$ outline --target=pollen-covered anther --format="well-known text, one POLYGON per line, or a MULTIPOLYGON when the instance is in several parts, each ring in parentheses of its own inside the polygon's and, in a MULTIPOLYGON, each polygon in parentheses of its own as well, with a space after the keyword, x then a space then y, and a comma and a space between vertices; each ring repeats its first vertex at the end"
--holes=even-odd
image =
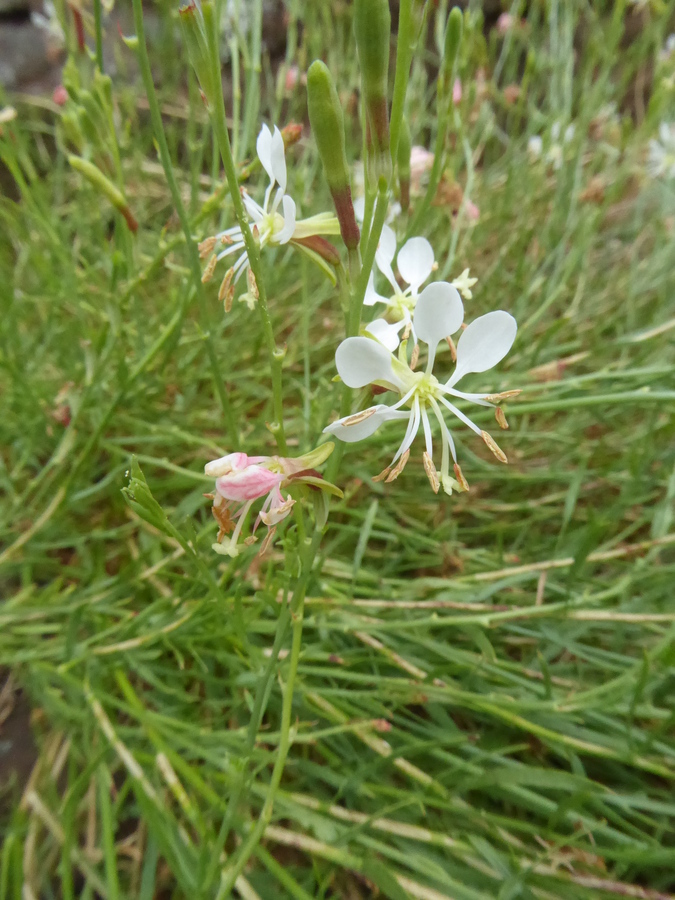
POLYGON ((438 473, 432 459, 426 450, 423 453, 423 461, 424 469, 433 491, 436 495, 439 492, 440 484, 438 473))
POLYGON ((213 251, 218 238, 215 237, 209 237, 204 240, 198 244, 199 254, 201 259, 206 259, 213 251))
POLYGON ((488 432, 484 431, 481 431, 481 436, 484 442, 493 454, 501 463, 508 463, 507 457, 488 432))
POLYGON ((247 278, 248 290, 251 295, 257 300, 259 299, 259 292, 256 280, 254 275, 250 267, 247 272, 247 278))
POLYGON ((234 287, 233 283, 234 271, 234 267, 231 267, 226 273, 220 286, 218 294, 218 300, 224 303, 224 310, 227 314, 231 310, 234 297, 234 287))
POLYGON ((503 430, 507 430, 509 427, 504 411, 501 407, 495 407, 495 418, 499 426, 503 430))
POLYGON ((264 555, 272 543, 274 539, 276 532, 276 526, 272 526, 268 531, 263 541, 259 551, 259 556, 264 555))
POLYGON ((515 390, 510 390, 499 393, 487 395, 486 394, 485 399, 489 402, 498 402, 504 400, 511 399, 519 395, 522 391, 520 388, 515 390))
POLYGON ((454 463, 454 471, 456 479, 458 483, 463 491, 468 492, 470 489, 469 485, 458 463, 454 463))
POLYGON ((201 281, 205 284, 210 281, 213 276, 216 267, 217 261, 217 255, 213 254, 210 258, 208 262, 202 275, 201 281))
POLYGON ((391 467, 387 467, 377 475, 373 476, 371 480, 376 483, 380 482, 385 481, 391 470, 391 467))
POLYGON ((456 347, 453 340, 451 336, 447 336, 446 341, 450 350, 451 356, 453 363, 456 363, 457 359, 457 352, 456 347))
POLYGON ((411 333, 412 326, 410 322, 408 322, 405 327, 402 335, 401 342, 406 341, 409 337, 411 333))
POLYGON ((369 418, 377 412, 375 406, 367 409, 350 416, 342 421, 342 424, 346 426, 351 426, 359 424, 369 418))
POLYGON ((385 479, 385 483, 390 483, 397 479, 405 467, 410 455, 410 450, 408 449, 403 453, 398 462, 391 470, 389 474, 385 479))
POLYGON ((234 243, 233 239, 228 235, 223 234, 220 238, 220 242, 224 245, 226 246, 231 245, 234 243))
POLYGON ((410 368, 413 372, 417 365, 419 358, 419 345, 415 344, 412 352, 410 364, 410 368))

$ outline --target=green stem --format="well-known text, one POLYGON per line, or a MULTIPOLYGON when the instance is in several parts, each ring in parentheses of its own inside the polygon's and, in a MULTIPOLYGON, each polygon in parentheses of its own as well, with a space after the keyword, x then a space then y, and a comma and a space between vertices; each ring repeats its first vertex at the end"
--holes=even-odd
MULTIPOLYGON (((192 237, 190 224, 173 171, 171 160, 151 71, 144 30, 142 0, 132 0, 135 26, 138 40, 138 60, 148 101, 152 124, 159 151, 160 158, 174 205, 185 237, 190 267, 202 314, 206 316, 206 299, 201 278, 201 267, 198 249, 192 237)), ((234 447, 239 445, 239 435, 228 397, 217 362, 212 335, 207 331, 206 336, 207 352, 215 384, 223 410, 228 431, 234 447)))
POLYGON ((230 895, 232 888, 257 846, 271 820, 276 796, 281 780, 292 741, 291 729, 293 697, 302 640, 304 613, 304 604, 307 586, 322 535, 321 531, 317 529, 309 546, 303 562, 302 572, 296 585, 290 607, 290 615, 292 619, 292 643, 287 681, 283 693, 282 714, 277 755, 262 810, 254 827, 223 874, 216 900, 223 900, 230 895))
POLYGON ((272 377, 274 420, 270 426, 281 454, 286 456, 287 448, 283 420, 282 367, 283 352, 277 347, 268 307, 259 248, 252 234, 241 195, 225 117, 224 101, 216 32, 214 27, 207 27, 207 38, 211 65, 214 69, 213 78, 215 93, 213 107, 210 111, 215 135, 220 151, 237 221, 241 230, 250 267, 256 282, 259 297, 257 304, 261 317, 272 377))
POLYGON ((104 70, 103 57, 102 20, 102 4, 101 0, 94 0, 93 6, 94 8, 95 32, 96 54, 96 64, 102 74, 104 70))
POLYGON ((369 231, 367 244, 363 256, 361 271, 352 296, 347 331, 348 336, 357 335, 360 329, 361 315, 364 300, 370 275, 374 262, 378 244, 385 221, 389 202, 389 186, 387 181, 383 176, 380 180, 372 224, 369 231))
POLYGON ((390 149, 392 161, 392 171, 396 170, 397 153, 406 96, 409 78, 410 68, 415 41, 413 35, 412 8, 412 0, 400 0, 395 78, 390 123, 390 149))

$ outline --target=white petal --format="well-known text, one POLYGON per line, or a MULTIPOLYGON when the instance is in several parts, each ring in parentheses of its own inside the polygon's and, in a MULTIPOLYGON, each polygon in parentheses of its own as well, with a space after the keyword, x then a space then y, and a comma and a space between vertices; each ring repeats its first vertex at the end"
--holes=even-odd
POLYGON ((392 362, 393 358, 390 352, 377 341, 366 337, 359 336, 348 338, 341 343, 337 349, 335 358, 338 372, 344 383, 351 388, 359 388, 375 382, 382 381, 398 385, 398 380, 392 371, 392 362))
POLYGON ((283 229, 274 235, 274 242, 281 245, 287 243, 291 238, 295 230, 296 222, 295 211, 296 213, 296 205, 292 198, 288 195, 284 195, 283 200, 283 211, 284 225, 283 229))
POLYGON ((429 345, 430 350, 434 350, 440 341, 453 334, 461 326, 464 315, 463 304, 457 289, 447 282, 434 282, 426 287, 419 296, 413 315, 414 326, 418 339, 423 341, 429 345))
POLYGON ((391 409, 385 405, 379 405, 372 408, 374 412, 362 421, 351 425, 343 424, 353 416, 348 416, 333 423, 324 429, 324 433, 332 434, 341 440, 350 443, 359 441, 371 435, 386 421, 409 418, 409 413, 391 409))
POLYGON ((374 282, 374 273, 371 272, 364 299, 364 305, 371 306, 379 302, 388 303, 388 299, 377 293, 374 282))
POLYGON ((394 232, 386 225, 384 225, 382 231, 375 258, 378 267, 382 273, 387 278, 394 289, 398 291, 398 286, 393 272, 392 265, 393 260, 396 253, 396 238, 394 232))
POLYGON ((287 184, 287 174, 283 136, 276 125, 271 140, 271 167, 274 178, 284 192, 285 192, 287 184))
POLYGON ((399 272, 404 281, 411 286, 413 295, 416 296, 420 286, 431 274, 434 263, 434 252, 429 242, 424 237, 412 237, 404 245, 398 253, 397 264, 399 272))
POLYGON ((365 196, 360 196, 353 201, 353 205, 355 217, 357 221, 362 225, 365 213, 365 196))
POLYGON ((471 322, 459 338, 457 346, 457 363, 455 372, 446 384, 450 388, 464 375, 472 372, 477 373, 486 371, 499 363, 509 351, 516 337, 517 327, 516 321, 509 313, 500 310, 488 313, 471 322))
POLYGON ((366 326, 366 331, 373 336, 391 352, 396 350, 400 342, 399 333, 406 323, 405 319, 393 324, 388 322, 382 318, 378 318, 366 326))
POLYGON ((269 177, 271 182, 275 181, 272 163, 272 135, 267 125, 263 124, 257 139, 256 146, 257 154, 264 169, 269 177))
POLYGON ((245 192, 242 195, 242 200, 251 219, 256 223, 261 222, 264 217, 265 212, 261 206, 245 192))

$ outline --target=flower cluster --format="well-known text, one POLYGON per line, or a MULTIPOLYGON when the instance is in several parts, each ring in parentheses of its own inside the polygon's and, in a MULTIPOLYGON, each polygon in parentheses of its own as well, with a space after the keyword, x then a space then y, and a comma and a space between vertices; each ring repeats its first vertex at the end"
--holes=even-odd
MULTIPOLYGON (((259 247, 284 245, 293 242, 311 253, 316 250, 310 239, 325 235, 340 234, 338 219, 330 213, 321 213, 306 219, 297 219, 297 203, 286 193, 287 177, 284 139, 281 131, 275 126, 273 132, 264 124, 257 138, 256 148, 259 160, 269 179, 262 205, 257 202, 246 192, 242 192, 243 200, 252 228, 252 234, 259 247)), ((219 292, 219 299, 224 302, 226 311, 231 308, 235 286, 243 274, 247 272, 248 290, 240 299, 252 308, 258 298, 257 286, 250 270, 250 264, 241 226, 235 225, 201 241, 199 248, 202 259, 208 258, 202 281, 207 282, 212 278, 218 261, 239 252, 236 262, 226 271, 219 292)))
MULTIPOLYGON (((479 427, 451 401, 458 399, 489 408, 502 399, 517 395, 520 391, 510 391, 500 394, 465 393, 454 387, 466 374, 486 372, 500 362, 510 349, 515 339, 517 328, 515 319, 505 311, 494 311, 475 319, 462 333, 456 346, 456 364, 454 372, 445 382, 440 382, 433 372, 438 345, 447 340, 461 328, 464 317, 463 303, 456 288, 445 282, 436 282, 427 286, 420 294, 413 313, 411 325, 418 340, 427 345, 427 364, 424 372, 415 371, 415 357, 408 363, 406 340, 401 344, 397 355, 377 340, 366 336, 351 337, 342 342, 336 351, 336 365, 342 381, 351 389, 372 385, 398 394, 399 400, 392 405, 379 404, 338 420, 324 430, 346 442, 359 441, 371 435, 384 423, 390 421, 407 421, 403 439, 391 463, 375 480, 394 481, 402 471, 409 457, 412 444, 421 426, 424 435, 425 447, 423 458, 424 468, 435 493, 441 486, 448 495, 455 489, 469 490, 457 461, 455 445, 443 413, 447 410, 480 436, 498 460, 507 462, 506 457, 489 433, 479 427), (435 419, 440 429, 442 445, 440 474, 434 464, 431 419, 435 419), (454 464, 454 479, 449 472, 450 456, 454 464)), ((494 407, 497 421, 501 428, 508 427, 502 408, 494 407)))
POLYGON ((281 493, 292 485, 306 485, 341 497, 339 489, 323 479, 315 468, 329 457, 334 447, 333 443, 325 443, 308 454, 295 458, 272 456, 250 456, 242 452, 231 453, 206 464, 205 475, 215 478, 215 492, 205 495, 213 501, 212 512, 219 526, 217 540, 212 546, 217 553, 235 558, 242 548, 239 542, 249 512, 255 501, 265 498, 254 524, 251 535, 242 542, 248 546, 256 541, 255 532, 261 522, 269 529, 259 552, 264 553, 274 538, 276 526, 290 514, 295 502, 291 495, 281 493))

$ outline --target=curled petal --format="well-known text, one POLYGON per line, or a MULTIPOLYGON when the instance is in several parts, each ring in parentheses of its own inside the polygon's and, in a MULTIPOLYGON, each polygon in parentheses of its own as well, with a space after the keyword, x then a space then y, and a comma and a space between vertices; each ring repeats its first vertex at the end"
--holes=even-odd
POLYGON ((265 525, 269 528, 277 525, 290 514, 292 508, 295 502, 289 494, 285 500, 277 487, 273 493, 271 505, 267 511, 260 511, 260 518, 265 525))
POLYGON ((336 364, 338 372, 344 383, 351 388, 359 388, 371 383, 384 382, 399 387, 400 383, 398 377, 394 374, 392 366, 393 357, 391 353, 377 341, 366 337, 359 336, 348 338, 341 343, 336 352, 336 364))
POLYGON ((216 491, 226 499, 243 502, 250 501, 266 495, 276 486, 280 483, 283 478, 281 474, 272 472, 258 465, 249 465, 244 468, 216 479, 216 491))
POLYGON ((455 371, 447 383, 447 387, 451 387, 467 373, 480 373, 488 370, 501 361, 511 348, 516 337, 517 323, 513 316, 501 310, 485 314, 470 323, 460 337, 457 346, 457 363, 455 371))
POLYGON ((288 195, 283 195, 283 209, 284 227, 274 236, 274 242, 280 244, 285 244, 292 238, 296 225, 296 205, 292 198, 288 195))
POLYGON ((395 351, 400 343, 399 334, 401 330, 407 323, 405 319, 395 323, 389 323, 384 319, 378 318, 366 326, 366 331, 374 337, 390 351, 395 351))
POLYGON ((396 238, 392 229, 388 226, 384 224, 381 234, 375 258, 376 263, 381 272, 388 280, 394 289, 398 289, 397 283, 393 272, 392 265, 396 251, 396 238))
POLYGON ((264 217, 265 212, 259 204, 245 192, 243 192, 242 197, 245 207, 251 219, 256 223, 261 222, 264 217))
MULTIPOLYGON (((242 469, 252 462, 254 458, 247 457, 247 454, 240 452, 235 452, 209 462, 205 466, 204 471, 206 476, 217 478, 242 469)), ((262 460, 267 458, 260 457, 255 459, 262 460)))
POLYGON ((403 246, 399 252, 397 262, 399 272, 402 278, 411 286, 413 295, 416 296, 421 285, 431 274, 434 263, 434 253, 430 244, 424 237, 411 237, 403 246))
POLYGON ((259 159, 271 182, 274 183, 276 179, 274 173, 272 161, 272 133, 267 125, 263 124, 256 143, 256 148, 259 159))
POLYGON ((374 282, 374 273, 371 272, 368 283, 364 300, 364 305, 371 306, 379 302, 386 303, 389 301, 377 292, 374 282))
POLYGON ((421 293, 418 299, 413 316, 413 322, 418 339, 428 344, 431 350, 435 350, 439 342, 457 331, 462 323, 464 315, 463 303, 456 288, 447 282, 434 282, 426 287, 421 293))
POLYGON ((285 157, 285 151, 283 137, 277 126, 275 126, 274 131, 271 137, 271 151, 270 155, 271 163, 271 167, 274 178, 284 192, 285 192, 287 184, 287 171, 285 157))
POLYGON ((370 436, 386 421, 405 419, 409 419, 410 413, 406 411, 393 410, 385 405, 378 405, 360 414, 348 416, 331 424, 324 429, 324 433, 329 433, 343 441, 350 443, 359 441, 370 436))

